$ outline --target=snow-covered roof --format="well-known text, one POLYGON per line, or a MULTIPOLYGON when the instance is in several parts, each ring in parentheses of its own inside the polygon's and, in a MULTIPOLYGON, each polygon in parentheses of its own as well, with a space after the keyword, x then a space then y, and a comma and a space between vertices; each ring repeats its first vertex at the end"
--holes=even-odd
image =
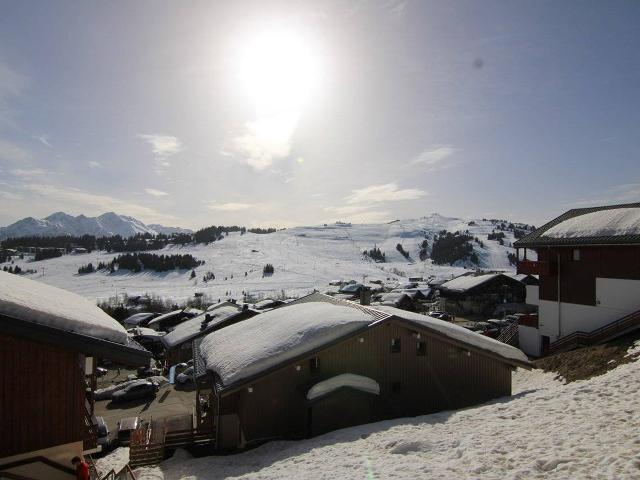
POLYGON ((0 314, 26 322, 30 322, 126 345, 130 343, 125 329, 114 319, 88 300, 73 293, 16 275, 0 271, 0 314))
POLYGON ((168 348, 172 348, 199 335, 212 330, 221 323, 230 319, 242 311, 235 306, 222 306, 206 313, 195 317, 179 324, 170 332, 162 338, 163 344, 168 348), (209 315, 210 321, 206 321, 207 315, 209 315), (205 326, 203 329, 203 323, 205 326))
POLYGON ((150 328, 144 327, 135 327, 127 331, 133 336, 150 337, 161 337, 165 335, 165 332, 159 332, 150 328))
POLYGON ((406 299, 409 300, 410 298, 408 294, 404 292, 391 292, 385 294, 381 296, 380 301, 383 304, 396 305, 406 299))
POLYGON ((410 312, 393 307, 385 306, 378 306, 377 309, 398 317, 415 322, 424 327, 447 337, 493 353, 510 360, 528 363, 528 358, 522 351, 511 346, 452 323, 416 313, 410 312))
POLYGON ((630 235, 640 235, 640 208, 618 208, 597 211, 583 214, 563 221, 545 231, 542 235, 545 237, 558 238, 606 237, 630 235))
POLYGON ((225 386, 260 373, 283 362, 312 351, 321 346, 368 325, 375 320, 372 316, 358 309, 345 305, 337 305, 325 302, 308 302, 286 306, 258 315, 241 323, 232 325, 207 335, 200 344, 200 351, 207 369, 217 374, 225 386))
POLYGON ((380 386, 376 381, 368 377, 349 373, 344 373, 322 381, 312 386, 307 393, 307 400, 314 400, 341 388, 347 387, 368 393, 379 395, 380 391, 380 386))
POLYGON ((183 310, 179 309, 181 310, 175 310, 161 315, 157 317, 150 321, 149 320, 148 326, 150 327, 154 325, 160 324, 163 321, 169 320, 179 316, 183 314, 183 310))
POLYGON ((441 285, 442 288, 450 291, 463 292, 472 289, 501 275, 497 273, 485 274, 476 276, 474 275, 464 275, 453 279, 441 285))
POLYGON ((154 317, 155 313, 151 312, 143 312, 135 314, 128 317, 123 322, 128 325, 136 326, 144 322, 150 318, 154 317))

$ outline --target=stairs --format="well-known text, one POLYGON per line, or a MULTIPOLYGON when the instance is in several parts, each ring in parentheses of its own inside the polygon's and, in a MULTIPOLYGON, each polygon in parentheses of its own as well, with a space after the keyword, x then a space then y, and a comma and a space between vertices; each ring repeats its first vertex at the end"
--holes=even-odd
POLYGON ((519 344, 519 336, 518 323, 511 323, 510 325, 502 330, 496 340, 509 345, 516 346, 519 344))
POLYGON ((612 322, 591 332, 587 332, 577 331, 550 344, 548 348, 544 354, 549 355, 570 350, 580 347, 592 345, 605 342, 625 334, 634 330, 640 328, 640 309, 622 318, 612 322))

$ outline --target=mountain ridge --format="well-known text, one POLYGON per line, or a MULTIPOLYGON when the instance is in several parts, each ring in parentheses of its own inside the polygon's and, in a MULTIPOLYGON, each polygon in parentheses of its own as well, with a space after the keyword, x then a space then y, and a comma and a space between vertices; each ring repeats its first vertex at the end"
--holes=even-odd
POLYGON ((11 224, 0 228, 0 240, 12 237, 16 238, 28 236, 55 236, 66 235, 73 236, 92 235, 98 237, 118 235, 125 237, 148 233, 154 235, 161 233, 165 234, 190 232, 190 230, 177 227, 166 227, 158 224, 148 225, 133 217, 110 212, 104 213, 95 217, 89 217, 82 214, 75 217, 59 210, 41 219, 37 219, 33 217, 26 217, 11 224))

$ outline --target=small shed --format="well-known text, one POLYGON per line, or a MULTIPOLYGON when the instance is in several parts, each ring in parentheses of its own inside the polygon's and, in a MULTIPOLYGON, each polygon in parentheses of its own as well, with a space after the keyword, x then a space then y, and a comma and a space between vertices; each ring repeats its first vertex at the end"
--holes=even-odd
POLYGON ((525 284, 520 281, 501 273, 484 273, 475 275, 466 274, 455 278, 443 284, 439 288, 441 302, 445 305, 441 306, 445 311, 456 314, 491 315, 499 304, 508 303, 524 303, 526 295, 525 284))

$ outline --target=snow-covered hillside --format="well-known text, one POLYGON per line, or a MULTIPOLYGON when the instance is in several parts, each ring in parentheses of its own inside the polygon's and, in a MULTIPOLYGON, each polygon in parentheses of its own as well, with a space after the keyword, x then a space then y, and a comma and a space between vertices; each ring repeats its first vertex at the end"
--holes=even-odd
POLYGON ((466 268, 513 270, 506 255, 514 250, 508 246, 514 241, 512 232, 507 232, 503 245, 486 237, 496 227, 489 221, 475 220, 471 227, 468 220, 449 218, 434 214, 420 219, 398 221, 388 224, 354 225, 333 225, 290 228, 270 234, 232 233, 223 239, 206 245, 169 246, 155 253, 164 254, 189 253, 206 263, 196 269, 196 279, 189 279, 190 270, 160 273, 146 272, 134 274, 127 271, 117 271, 111 274, 100 272, 82 275, 76 274, 79 266, 90 263, 109 262, 116 254, 103 252, 80 255, 68 255, 39 262, 15 261, 23 270, 34 269, 38 271, 31 278, 64 288, 93 299, 125 294, 133 295, 149 293, 178 300, 188 298, 199 292, 209 295, 215 300, 230 295, 241 298, 243 292, 249 292, 257 297, 276 294, 284 290, 287 295, 298 296, 308 293, 315 288, 324 290, 332 279, 370 280, 374 279, 400 281, 410 276, 433 277, 446 279, 465 272, 466 268), (482 241, 482 245, 472 242, 480 262, 477 266, 468 262, 454 266, 440 266, 432 264, 431 260, 419 261, 419 246, 426 236, 430 246, 434 237, 441 229, 451 232, 469 230, 470 235, 482 241), (376 244, 386 255, 387 263, 377 263, 362 255, 362 251, 372 249, 376 244), (263 266, 268 263, 274 264, 275 274, 267 278, 262 275, 263 266), (395 248, 399 242, 410 255, 410 260, 405 259, 395 248), (203 276, 209 271, 215 273, 215 280, 204 283, 203 276))
POLYGON ((273 442, 239 455, 190 458, 186 452, 178 451, 175 457, 155 467, 140 468, 135 472, 139 480, 216 479, 232 478, 243 479, 351 479, 355 478, 388 479, 569 479, 640 479, 639 427, 640 399, 638 392, 640 372, 637 361, 622 365, 601 376, 565 385, 539 370, 529 372, 518 370, 514 375, 514 395, 476 407, 411 418, 399 419, 344 429, 311 439, 297 442, 273 442))
POLYGON ((149 233, 154 235, 158 233, 176 233, 186 231, 182 229, 157 225, 153 228, 132 217, 117 214, 113 212, 105 213, 97 217, 87 217, 81 214, 75 217, 62 212, 57 212, 43 219, 28 217, 5 227, 0 227, 0 239, 12 237, 69 235, 73 236, 92 235, 99 237, 118 235, 128 237, 140 233, 149 233))

